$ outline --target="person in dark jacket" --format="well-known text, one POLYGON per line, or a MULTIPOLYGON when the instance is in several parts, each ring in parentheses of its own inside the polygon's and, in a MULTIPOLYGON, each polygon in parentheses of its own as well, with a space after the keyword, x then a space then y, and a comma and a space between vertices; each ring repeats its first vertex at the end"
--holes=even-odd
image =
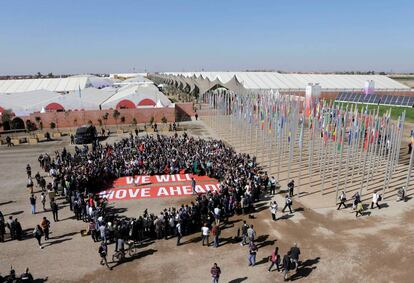
POLYGON ((57 203, 54 201, 52 201, 51 204, 51 209, 53 214, 53 218, 55 222, 58 222, 59 221, 58 216, 58 212, 59 208, 57 203))
POLYGON ((220 267, 218 267, 217 263, 214 263, 213 267, 211 269, 212 283, 217 283, 219 282, 219 278, 221 274, 221 270, 220 267))
POLYGON ((282 263, 283 262, 284 279, 284 281, 287 281, 289 277, 289 273, 291 264, 290 251, 288 251, 289 252, 285 255, 284 255, 282 263))

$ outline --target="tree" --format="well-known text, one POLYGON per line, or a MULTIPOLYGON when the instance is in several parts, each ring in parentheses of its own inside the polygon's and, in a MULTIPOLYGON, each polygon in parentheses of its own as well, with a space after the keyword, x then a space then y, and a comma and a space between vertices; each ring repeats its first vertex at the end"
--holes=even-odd
POLYGON ((48 73, 47 77, 49 78, 53 78, 54 76, 52 72, 51 72, 49 73, 48 73))
POLYGON ((26 128, 28 132, 30 132, 36 130, 36 126, 35 123, 32 123, 31 120, 26 120, 26 128))
POLYGON ((74 118, 73 122, 76 127, 78 125, 78 121, 77 118, 74 118))
POLYGON ((112 115, 115 120, 116 124, 117 126, 118 124, 118 122, 117 122, 120 115, 120 113, 116 108, 113 112, 113 115, 112 115))
POLYGON ((41 117, 37 116, 35 117, 35 121, 38 125, 41 121, 41 117))
POLYGON ((120 121, 121 119, 121 123, 125 123, 125 117, 123 116, 121 116, 120 121))
POLYGON ((56 128, 56 126, 55 122, 51 122, 50 125, 50 127, 52 130, 56 128))
POLYGON ((39 72, 37 72, 35 76, 37 78, 41 78, 42 76, 43 75, 39 72))
POLYGON ((135 127, 137 125, 137 121, 135 117, 134 117, 131 122, 131 125, 132 123, 135 127))
POLYGON ((161 122, 165 124, 169 121, 167 119, 164 115, 161 119, 161 122))
POLYGON ((10 123, 12 119, 12 111, 9 109, 8 109, 4 111, 3 112, 1 116, 1 120, 3 124, 7 122, 10 123))
POLYGON ((104 117, 102 117, 105 122, 105 126, 109 117, 109 113, 106 112, 103 116, 104 117))
POLYGON ((88 124, 90 125, 94 125, 93 124, 92 120, 88 120, 88 124))
POLYGON ((103 124, 103 123, 102 119, 98 119, 98 123, 101 128, 103 124))
POLYGON ((149 122, 151 126, 153 124, 155 120, 154 116, 151 116, 150 121, 149 122))
POLYGON ((41 121, 40 120, 39 125, 40 130, 43 130, 43 122, 41 121))

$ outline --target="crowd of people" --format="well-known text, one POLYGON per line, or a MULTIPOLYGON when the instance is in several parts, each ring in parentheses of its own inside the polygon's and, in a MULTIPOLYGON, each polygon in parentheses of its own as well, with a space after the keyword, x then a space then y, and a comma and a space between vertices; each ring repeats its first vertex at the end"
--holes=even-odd
MULTIPOLYGON (((203 245, 219 247, 220 233, 228 218, 236 214, 250 214, 254 209, 254 202, 258 201, 265 191, 274 194, 280 187, 274 177, 270 178, 257 164, 255 158, 243 153, 238 153, 221 141, 199 139, 185 135, 161 136, 140 136, 131 134, 129 138, 125 138, 113 145, 96 143, 90 148, 86 145, 81 147, 75 146, 73 154, 65 149, 50 155, 46 153, 39 156, 38 161, 40 166, 52 179, 48 184, 38 171, 34 177, 41 192, 40 196, 43 210, 46 210, 46 198, 49 198, 49 208, 53 213, 54 221, 58 221, 58 212, 59 208, 55 199, 57 195, 65 197, 76 220, 87 222, 84 234, 90 235, 94 242, 101 242, 99 253, 102 259, 101 263, 108 265, 106 258, 108 250, 107 244, 114 243, 116 252, 125 250, 125 242, 141 243, 147 240, 176 238, 177 246, 181 245, 181 237, 201 231, 203 245), (123 176, 169 174, 177 174, 186 173, 196 175, 206 175, 220 181, 219 191, 210 191, 204 194, 196 194, 194 201, 186 205, 166 208, 157 214, 146 211, 135 218, 127 218, 111 213, 106 199, 100 199, 96 193, 104 187, 110 187, 115 179, 123 176), (213 242, 209 241, 210 233, 213 238, 213 242)), ((249 262, 253 267, 257 250, 255 243, 255 232, 252 224, 245 229, 242 227, 241 245, 249 244, 249 262)), ((48 240, 50 222, 45 216, 34 229, 33 235, 42 249, 41 238, 48 240)), ((31 168, 28 163, 26 170, 28 179, 27 185, 32 213, 36 215, 36 206, 37 198, 34 193, 31 168)), ((294 184, 293 179, 289 184, 289 192, 286 196, 285 208, 291 208, 294 184)))

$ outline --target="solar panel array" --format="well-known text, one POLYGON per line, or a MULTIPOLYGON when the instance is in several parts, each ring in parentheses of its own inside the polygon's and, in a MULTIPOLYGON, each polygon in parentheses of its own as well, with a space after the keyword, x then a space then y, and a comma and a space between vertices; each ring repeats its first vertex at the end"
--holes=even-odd
POLYGON ((337 97, 336 101, 357 103, 372 104, 391 105, 407 107, 414 107, 414 96, 400 96, 386 95, 382 96, 374 94, 366 95, 362 93, 346 92, 340 92, 337 97))

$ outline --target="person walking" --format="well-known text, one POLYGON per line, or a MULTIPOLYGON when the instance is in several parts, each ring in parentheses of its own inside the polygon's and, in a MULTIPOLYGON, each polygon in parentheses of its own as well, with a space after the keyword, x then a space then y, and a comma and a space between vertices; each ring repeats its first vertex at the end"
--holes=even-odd
POLYGON ((52 201, 51 204, 51 208, 53 216, 54 221, 57 222, 59 221, 58 216, 58 212, 59 208, 58 205, 55 201, 52 201))
POLYGON ((249 254, 248 256, 249 266, 254 266, 256 262, 256 255, 258 250, 256 245, 252 242, 250 242, 249 247, 249 254))
POLYGON ((358 204, 359 203, 361 202, 361 198, 359 193, 358 191, 352 196, 353 202, 353 209, 357 209, 356 208, 358 204))
POLYGON ((356 206, 355 213, 356 211, 356 216, 357 218, 359 214, 361 216, 363 215, 364 207, 362 202, 358 202, 356 206))
POLYGON ((202 245, 204 246, 205 241, 208 247, 209 245, 209 232, 210 232, 209 228, 208 228, 206 223, 203 224, 205 225, 201 228, 202 236, 202 245))
POLYGON ((272 267, 275 266, 276 266, 278 272, 280 271, 279 264, 280 266, 280 261, 279 248, 277 247, 276 246, 270 257, 271 264, 269 268, 268 267, 268 272, 271 272, 272 267))
POLYGON ((289 250, 285 256, 284 254, 283 261, 283 265, 284 277, 284 281, 287 281, 289 278, 289 273, 291 265, 290 251, 289 250))
POLYGON ((277 220, 276 216, 277 208, 278 210, 278 205, 276 201, 272 201, 274 202, 271 202, 270 206, 270 210, 272 215, 272 220, 275 221, 277 220))
POLYGON ((43 233, 41 228, 40 225, 37 225, 34 230, 33 232, 33 236, 35 237, 38 242, 38 244, 40 249, 43 249, 41 242, 41 238, 43 233))
POLYGON ((211 272, 212 279, 212 283, 217 283, 219 282, 219 278, 221 274, 221 270, 219 266, 218 267, 217 263, 214 263, 212 268, 211 269, 210 274, 211 272))
POLYGON ((251 224, 249 228, 247 230, 247 234, 249 242, 249 243, 253 243, 255 239, 256 235, 256 233, 254 229, 253 230, 253 225, 251 224))
POLYGON ((106 256, 107 258, 108 249, 107 244, 103 241, 102 241, 100 246, 99 247, 98 252, 101 258, 100 264, 102 265, 106 265, 111 271, 111 269, 108 264, 107 260, 106 256))
POLYGON ((340 209, 343 204, 344 208, 346 208, 346 203, 345 205, 346 199, 346 195, 344 191, 342 191, 338 199, 339 199, 340 203, 337 209, 337 210, 341 210, 340 209))
POLYGON ((49 240, 49 236, 50 222, 46 217, 43 217, 42 221, 41 221, 40 225, 43 231, 45 238, 45 240, 49 240))
POLYGON ((297 243, 294 243, 292 248, 290 249, 290 253, 291 261, 295 263, 295 265, 294 267, 296 271, 298 269, 299 261, 299 256, 301 252, 300 251, 299 246, 298 248, 297 243))
POLYGON ((377 193, 379 192, 374 192, 372 197, 371 208, 372 209, 373 209, 375 204, 378 208, 379 209, 381 208, 378 202, 382 200, 382 198, 380 194, 377 193))
POLYGON ((32 214, 36 214, 36 196, 33 195, 35 194, 31 194, 30 198, 29 199, 31 206, 31 212, 32 214))
POLYGON ((290 213, 293 213, 291 208, 292 204, 292 199, 289 197, 288 193, 285 197, 285 205, 283 209, 282 208, 282 212, 284 212, 286 208, 289 208, 290 213))

